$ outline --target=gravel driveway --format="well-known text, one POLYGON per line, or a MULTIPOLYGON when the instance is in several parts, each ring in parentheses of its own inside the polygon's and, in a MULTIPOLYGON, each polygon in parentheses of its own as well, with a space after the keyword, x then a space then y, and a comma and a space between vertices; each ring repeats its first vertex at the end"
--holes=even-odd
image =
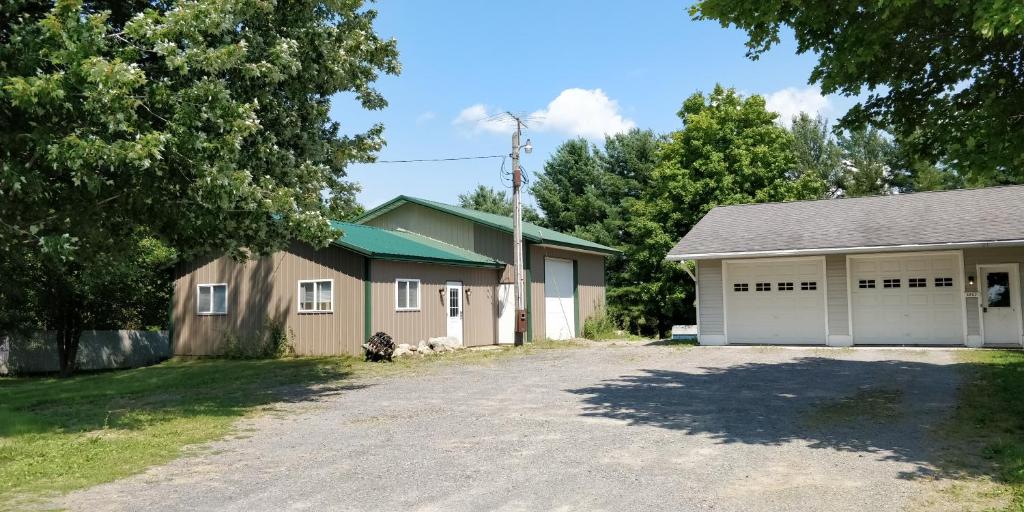
POLYGON ((243 421, 239 437, 210 444, 208 449, 137 476, 70 495, 59 505, 78 510, 373 510, 504 511, 535 510, 792 510, 796 511, 899 510, 911 504, 924 487, 914 478, 931 472, 935 456, 925 431, 950 411, 959 377, 952 351, 873 349, 846 350, 720 347, 687 348, 631 345, 548 351, 481 364, 452 365, 417 375, 374 379, 337 394, 285 406, 288 412, 243 421), (822 422, 819 412, 857 393, 886 390, 900 401, 894 415, 822 422))

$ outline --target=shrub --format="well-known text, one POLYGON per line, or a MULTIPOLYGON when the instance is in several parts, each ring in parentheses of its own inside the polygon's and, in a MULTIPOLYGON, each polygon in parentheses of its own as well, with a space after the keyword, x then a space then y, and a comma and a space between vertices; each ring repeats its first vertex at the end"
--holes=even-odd
POLYGON ((242 340, 237 334, 230 332, 225 334, 225 347, 224 357, 231 359, 267 359, 287 357, 294 355, 294 348, 292 340, 295 334, 290 330, 286 330, 283 321, 267 318, 262 328, 255 338, 242 340))
POLYGON ((605 340, 620 337, 620 333, 618 327, 607 313, 603 307, 599 307, 594 313, 584 321, 582 336, 587 339, 594 340, 605 340))

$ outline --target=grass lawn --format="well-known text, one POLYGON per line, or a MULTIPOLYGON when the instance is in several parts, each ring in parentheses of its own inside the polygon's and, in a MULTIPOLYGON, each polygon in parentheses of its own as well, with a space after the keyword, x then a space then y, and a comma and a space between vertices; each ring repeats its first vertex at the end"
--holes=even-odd
POLYGON ((393 363, 367 363, 355 358, 303 358, 268 360, 173 360, 155 366, 130 370, 85 374, 66 379, 50 378, 0 379, 0 509, 16 508, 63 493, 124 477, 181 456, 183 447, 220 438, 230 433, 235 420, 262 410, 283 399, 300 399, 331 390, 348 379, 414 372, 454 363, 483 363, 510 355, 571 346, 567 343, 539 342, 518 350, 506 347, 485 351, 463 351, 425 357, 402 358, 393 363))
POLYGON ((980 350, 966 352, 961 356, 968 372, 959 395, 958 408, 941 433, 946 439, 973 452, 956 456, 951 466, 952 471, 965 475, 965 483, 951 488, 951 494, 958 495, 983 493, 992 497, 994 493, 1006 506, 1000 510, 1024 512, 1024 352, 980 350), (978 475, 991 478, 992 482, 982 486, 971 486, 970 479, 978 475))

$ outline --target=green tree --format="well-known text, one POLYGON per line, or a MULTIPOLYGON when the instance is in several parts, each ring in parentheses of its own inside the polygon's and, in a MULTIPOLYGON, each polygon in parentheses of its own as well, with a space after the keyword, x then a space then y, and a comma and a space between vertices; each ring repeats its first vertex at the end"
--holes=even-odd
MULTIPOLYGON (((643 239, 632 242, 625 239, 625 226, 629 222, 633 203, 641 199, 650 183, 656 167, 659 138, 653 131, 635 129, 628 132, 607 136, 602 150, 581 139, 568 141, 561 146, 547 163, 532 190, 542 208, 547 218, 557 218, 560 230, 625 251, 629 243, 644 243, 643 239), (581 192, 588 195, 586 201, 575 200, 581 192)), ((616 322, 628 324, 626 312, 635 306, 625 300, 631 298, 616 292, 620 288, 634 286, 634 275, 628 271, 628 260, 623 257, 611 257, 606 263, 606 283, 608 290, 608 313, 616 322)))
POLYGON ((664 334, 672 324, 694 322, 693 284, 678 263, 664 261, 665 253, 713 207, 719 205, 815 198, 821 190, 805 181, 789 179, 796 163, 793 134, 775 123, 777 115, 766 110, 764 99, 759 96, 742 97, 733 90, 717 86, 709 95, 697 93, 687 98, 678 114, 683 122, 683 128, 671 134, 659 151, 659 165, 642 200, 633 203, 632 219, 627 226, 626 270, 635 284, 608 292, 620 303, 633 305, 623 319, 633 328, 643 332, 664 334))
POLYGON ((909 188, 909 174, 899 163, 899 148, 881 132, 873 128, 865 128, 839 135, 838 143, 843 152, 843 158, 847 169, 843 179, 844 195, 852 197, 871 195, 883 195, 909 188))
POLYGON ((817 196, 821 198, 836 198, 842 191, 844 177, 846 169, 843 163, 842 152, 832 135, 827 122, 822 116, 810 117, 805 112, 793 117, 790 131, 793 135, 793 151, 796 162, 789 178, 794 181, 805 180, 808 186, 817 190, 817 196))
POLYGON ((586 227, 599 223, 606 215, 609 206, 601 193, 602 174, 599 150, 584 138, 576 138, 563 143, 544 164, 543 171, 536 176, 536 180, 530 189, 540 209, 544 214, 548 228, 585 237, 586 227))
POLYGON ((137 260, 143 240, 153 239, 187 259, 203 253, 269 253, 296 239, 322 246, 337 235, 330 229, 328 196, 352 190, 344 178, 347 163, 370 160, 382 143, 380 125, 362 134, 344 135, 328 115, 332 95, 349 92, 367 109, 381 109, 387 102, 372 86, 379 73, 398 74, 396 42, 381 40, 373 31, 375 12, 358 2, 216 0, 180 1, 26 0, 0 5, 0 245, 30 256, 21 259, 40 268, 42 299, 30 306, 44 309, 41 320, 59 334, 62 373, 72 372, 80 333, 102 300, 103 273, 137 260))
POLYGON ((811 52, 818 58, 809 80, 820 85, 824 94, 868 95, 842 118, 840 125, 845 130, 858 130, 868 125, 886 129, 912 146, 907 149, 929 163, 946 162, 973 185, 1024 181, 1024 153, 1020 149, 1024 134, 1024 68, 1021 64, 1021 49, 1024 45, 1024 3, 1018 1, 866 2, 854 0, 819 2, 780 0, 767 5, 761 0, 698 0, 689 13, 697 19, 718 21, 723 27, 734 26, 748 33, 748 56, 755 59, 780 42, 784 27, 792 30, 799 53, 811 52))
MULTIPOLYGON (((459 205, 466 208, 510 217, 513 213, 513 204, 512 199, 506 191, 501 191, 479 184, 473 191, 459 195, 459 205)), ((542 225, 544 221, 543 217, 533 207, 523 204, 522 209, 522 217, 524 221, 542 225)))

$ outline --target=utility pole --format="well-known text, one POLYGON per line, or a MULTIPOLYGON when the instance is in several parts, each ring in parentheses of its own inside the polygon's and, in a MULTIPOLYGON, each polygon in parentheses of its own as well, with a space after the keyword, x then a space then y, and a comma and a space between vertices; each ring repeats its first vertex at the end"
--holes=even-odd
MULTIPOLYGON (((523 122, 519 117, 508 113, 516 121, 516 127, 513 134, 511 155, 513 172, 513 237, 516 317, 515 328, 514 346, 522 346, 527 328, 525 297, 525 284, 524 261, 522 238, 522 211, 521 198, 522 172, 519 162, 520 141, 523 122)), ((529 139, 523 148, 528 154, 533 150, 529 139)))

